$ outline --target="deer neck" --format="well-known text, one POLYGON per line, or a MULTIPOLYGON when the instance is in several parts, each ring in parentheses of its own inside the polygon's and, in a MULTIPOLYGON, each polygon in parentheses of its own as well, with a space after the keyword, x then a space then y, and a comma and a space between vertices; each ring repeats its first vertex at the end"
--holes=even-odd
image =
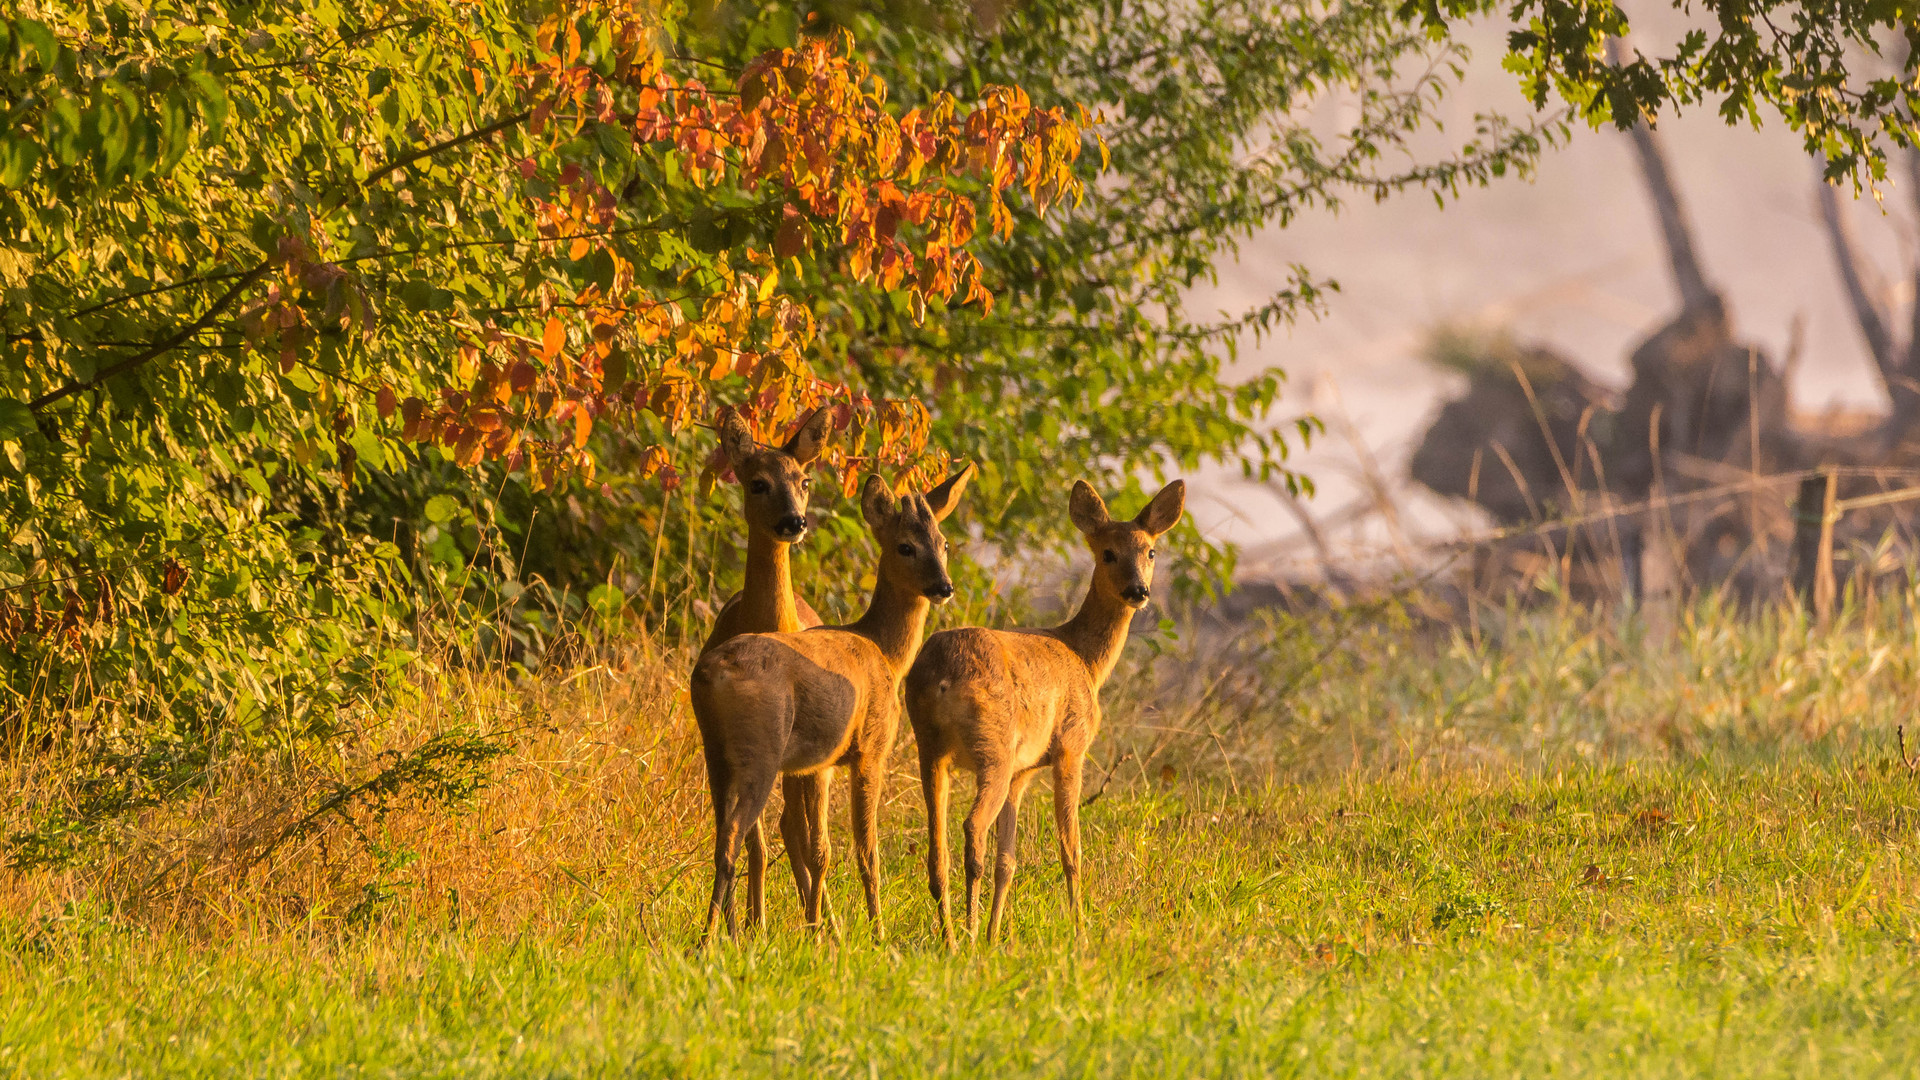
POLYGON ((1053 634, 1082 659, 1089 669, 1093 687, 1097 692, 1109 677, 1124 647, 1135 609, 1116 597, 1108 596, 1092 582, 1079 610, 1069 621, 1054 629, 1053 634))
POLYGON ((789 544, 781 542, 763 529, 749 529, 747 559, 740 603, 745 625, 773 632, 790 632, 802 629, 795 601, 790 564, 789 544))
POLYGON ((910 593, 882 579, 877 582, 867 612, 847 629, 871 640, 881 650, 897 682, 911 663, 920 645, 931 604, 924 596, 910 593))

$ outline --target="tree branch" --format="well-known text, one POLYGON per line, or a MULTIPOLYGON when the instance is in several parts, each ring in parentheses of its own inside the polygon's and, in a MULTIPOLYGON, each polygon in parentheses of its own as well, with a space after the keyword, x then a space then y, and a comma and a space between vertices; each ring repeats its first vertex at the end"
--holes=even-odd
POLYGON ((154 343, 143 351, 100 370, 90 379, 68 384, 47 393, 29 403, 29 410, 36 412, 65 398, 97 386, 107 379, 135 368, 169 351, 204 329, 250 285, 268 270, 271 262, 263 260, 224 293, 196 320, 170 337, 154 343))
POLYGON ((518 125, 532 116, 531 109, 505 118, 470 132, 412 152, 395 159, 371 172, 361 183, 361 187, 370 187, 390 174, 418 161, 474 140, 483 138, 518 125))
POLYGON ((1894 344, 1888 324, 1886 311, 1875 291, 1869 288, 1852 233, 1835 186, 1823 181, 1819 185, 1819 209, 1845 291, 1877 372, 1890 398, 1897 398, 1893 380, 1898 376, 1894 344))
POLYGON ((1695 252, 1690 225, 1659 141, 1653 131, 1643 120, 1636 123, 1630 133, 1643 176, 1654 204, 1673 275, 1684 307, 1690 309, 1712 305, 1717 293, 1707 282, 1695 252))
MULTIPOLYGON (((1636 155, 1655 207, 1669 260, 1684 308, 1689 309, 1711 305, 1717 300, 1717 291, 1708 284, 1695 252, 1690 225, 1658 137, 1644 119, 1636 121, 1630 132, 1636 155)), ((1609 59, 1617 65, 1625 65, 1627 48, 1623 39, 1611 38, 1607 45, 1609 59)))

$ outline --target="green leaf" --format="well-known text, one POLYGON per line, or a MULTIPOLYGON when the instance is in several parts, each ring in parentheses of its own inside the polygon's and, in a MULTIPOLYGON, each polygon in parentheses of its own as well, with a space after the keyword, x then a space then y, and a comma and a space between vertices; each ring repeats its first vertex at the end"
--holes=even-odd
POLYGON ((82 141, 85 125, 78 102, 72 97, 63 95, 52 102, 47 113, 47 146, 52 150, 57 161, 64 166, 76 164, 84 150, 82 141))
POLYGON ((38 56, 38 66, 45 70, 51 70, 57 66, 62 47, 50 29, 44 24, 31 19, 20 19, 14 25, 14 32, 24 46, 32 49, 38 56))
POLYGON ((387 455, 384 445, 376 433, 368 428, 359 428, 352 433, 348 441, 358 455, 361 462, 371 468, 384 469, 387 464, 387 455))
POLYGON ((427 500, 424 510, 427 520, 436 524, 446 523, 456 515, 460 508, 459 502, 452 496, 443 494, 433 496, 427 500))
POLYGON ((36 430, 34 415, 26 403, 10 398, 0 398, 0 440, 13 440, 36 430))
POLYGON ((196 71, 187 76, 188 80, 198 95, 202 116, 208 127, 207 139, 216 141, 221 138, 230 109, 229 101, 224 88, 214 76, 204 71, 196 71))
POLYGON ((40 156, 40 147, 24 138, 0 138, 0 188, 14 189, 24 187, 31 178, 40 156))

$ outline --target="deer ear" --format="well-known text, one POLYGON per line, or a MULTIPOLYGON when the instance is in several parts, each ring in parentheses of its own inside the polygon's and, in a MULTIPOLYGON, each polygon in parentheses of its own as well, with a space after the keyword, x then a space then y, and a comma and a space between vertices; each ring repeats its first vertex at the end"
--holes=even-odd
POLYGON ((1069 514, 1072 522, 1082 533, 1091 533, 1110 523, 1111 519, 1104 502, 1090 484, 1083 480, 1075 482, 1069 501, 1069 514))
POLYGON ((751 430, 737 412, 730 410, 721 417, 719 425, 720 442, 731 467, 737 472, 742 469, 754 452, 757 445, 751 430))
POLYGON ((957 506, 963 493, 978 469, 971 461, 958 473, 954 474, 926 493, 925 500, 936 522, 944 521, 957 506))
POLYGON ((864 483, 861 499, 863 516, 871 529, 877 532, 891 523, 897 515, 897 502, 887 483, 876 475, 870 475, 864 483))
POLYGON ((1165 486, 1136 517, 1135 524, 1156 537, 1168 532, 1180 519, 1183 513, 1185 484, 1183 480, 1176 479, 1165 486))
POLYGON ((815 408, 781 449, 803 466, 818 458, 831 432, 831 410, 825 407, 815 408))

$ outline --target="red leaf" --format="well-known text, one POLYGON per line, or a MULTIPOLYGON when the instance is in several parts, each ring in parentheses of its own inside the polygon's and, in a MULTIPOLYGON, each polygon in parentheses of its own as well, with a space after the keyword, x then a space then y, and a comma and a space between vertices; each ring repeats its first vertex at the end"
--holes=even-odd
POLYGON ((379 414, 382 419, 388 419, 396 409, 397 399, 395 394, 391 387, 383 384, 377 392, 376 399, 379 414))
POLYGON ((775 254, 781 258, 794 258, 804 252, 808 246, 808 232, 804 219, 790 206, 785 209, 784 217, 775 238, 775 254))

